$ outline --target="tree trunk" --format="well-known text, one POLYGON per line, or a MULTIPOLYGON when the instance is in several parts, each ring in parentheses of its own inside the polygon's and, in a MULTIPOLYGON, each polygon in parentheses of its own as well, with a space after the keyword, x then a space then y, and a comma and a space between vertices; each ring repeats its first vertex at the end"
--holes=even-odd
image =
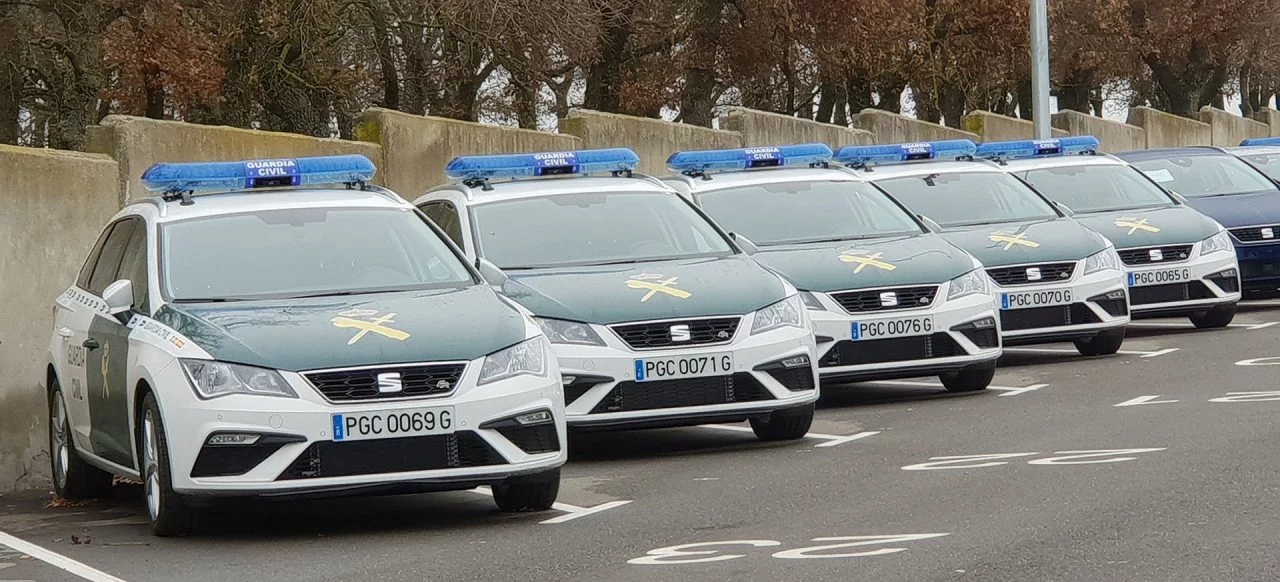
POLYGON ((383 93, 380 106, 395 110, 400 110, 400 81, 398 69, 394 53, 393 46, 396 40, 391 33, 386 17, 386 13, 381 5, 368 4, 366 7, 370 17, 376 54, 379 66, 379 73, 382 83, 383 93))
POLYGON ((680 102, 680 116, 684 123, 706 127, 710 127, 714 118, 716 84, 716 65, 719 49, 721 16, 726 0, 698 0, 692 19, 693 29, 689 39, 689 49, 685 62, 685 81, 680 102))
POLYGON ((819 99, 814 119, 819 122, 828 123, 832 123, 837 102, 842 101, 840 94, 842 90, 837 83, 828 80, 821 83, 819 93, 819 99))
POLYGON ((623 65, 626 58, 626 53, 633 31, 632 17, 635 3, 628 2, 620 12, 607 20, 604 25, 599 58, 587 72, 583 106, 588 109, 607 112, 616 112, 620 109, 621 82, 623 65))
POLYGON ((20 136, 19 118, 23 89, 21 50, 16 21, 12 16, 13 7, 0 5, 0 144, 17 144, 20 136))

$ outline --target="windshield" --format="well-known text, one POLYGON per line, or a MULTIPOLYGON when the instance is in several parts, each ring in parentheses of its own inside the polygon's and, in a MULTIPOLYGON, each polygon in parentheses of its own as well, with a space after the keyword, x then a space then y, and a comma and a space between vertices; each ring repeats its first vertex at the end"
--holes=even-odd
POLYGON ((1280 153, 1251 153, 1240 151, 1235 154, 1264 173, 1272 180, 1280 180, 1280 153))
POLYGON ((1225 154, 1211 154, 1136 160, 1131 163, 1166 188, 1188 197, 1220 196, 1270 190, 1274 190, 1276 186, 1247 164, 1234 156, 1225 154))
POLYGON ((912 234, 924 232, 909 214, 873 186, 864 183, 847 181, 793 181, 789 182, 738 187, 697 194, 699 203, 714 220, 728 230, 748 237, 752 242, 763 246, 912 234))
POLYGON ((732 254, 733 249, 720 233, 678 194, 659 192, 598 192, 579 194, 563 194, 506 200, 472 206, 472 216, 480 254, 501 268, 510 269, 634 262, 732 254))
POLYGON ((1088 213, 1160 207, 1174 205, 1172 199, 1136 169, 1126 165, 1074 165, 1033 170, 1024 173, 1023 177, 1042 193, 1077 212, 1088 213))
POLYGON ((1014 176, 998 171, 985 172, 958 172, 877 180, 876 183, 913 211, 928 217, 944 226, 961 226, 1052 219, 1058 216, 1052 206, 1014 176))
POLYGON ((413 210, 405 209, 297 208, 197 218, 163 225, 161 233, 162 286, 168 299, 177 302, 336 295, 474 285, 470 271, 413 210))

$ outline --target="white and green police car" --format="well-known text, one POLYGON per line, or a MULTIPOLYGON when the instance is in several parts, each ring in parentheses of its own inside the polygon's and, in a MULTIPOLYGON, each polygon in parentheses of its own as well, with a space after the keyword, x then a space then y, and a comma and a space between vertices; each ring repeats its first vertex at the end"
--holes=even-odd
POLYGON ((204 509, 215 496, 281 497, 461 489, 489 485, 503 510, 543 510, 554 504, 566 448, 560 374, 547 339, 526 311, 494 292, 420 212, 392 192, 367 184, 376 169, 363 155, 319 158, 155 165, 143 175, 144 186, 161 194, 126 205, 107 225, 75 282, 57 299, 47 374, 52 464, 56 493, 70 499, 97 496, 119 475, 143 481, 149 516, 158 535, 183 535, 196 528, 204 509))
POLYGON ((835 159, 863 172, 864 176, 913 211, 930 218, 948 240, 976 256, 996 285, 1002 336, 1005 346, 1072 340, 1080 353, 1086 355, 1114 354, 1120 348, 1130 319, 1126 278, 1117 252, 1106 238, 1067 216, 1068 212, 995 163, 971 159, 977 148, 970 140, 951 140, 928 143, 842 147, 835 159))
POLYGON ((686 199, 657 179, 632 173, 639 158, 630 149, 616 149, 463 157, 451 160, 445 171, 455 182, 430 190, 414 203, 442 227, 492 281, 499 281, 503 292, 532 311, 554 346, 564 377, 567 421, 571 429, 647 428, 748 420, 759 438, 766 440, 800 439, 809 429, 818 395, 814 337, 808 315, 796 288, 758 263, 686 199))
POLYGON ((1240 296, 1239 266, 1230 236, 1220 224, 1183 203, 1136 168, 1113 156, 1098 154, 1099 141, 1089 135, 1056 139, 991 142, 978 145, 977 157, 994 160, 1050 198, 1070 208, 1073 218, 1107 237, 1116 247, 1127 275, 1132 316, 1187 316, 1197 328, 1220 328, 1232 322, 1240 296))
POLYGON ((874 380, 938 374, 946 388, 953 391, 983 390, 990 383, 1001 348, 992 287, 978 260, 943 238, 857 172, 828 164, 833 152, 822 143, 729 150, 677 152, 668 159, 668 168, 679 174, 666 181, 690 197, 723 228, 759 247, 753 258, 785 276, 799 288, 815 327, 820 377, 824 382, 874 380))

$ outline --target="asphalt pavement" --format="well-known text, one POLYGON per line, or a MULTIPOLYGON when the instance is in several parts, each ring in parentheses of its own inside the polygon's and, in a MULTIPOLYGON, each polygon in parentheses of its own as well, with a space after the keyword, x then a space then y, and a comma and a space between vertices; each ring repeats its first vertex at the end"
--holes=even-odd
POLYGON ((246 581, 599 580, 624 581, 780 579, 897 581, 988 580, 1260 581, 1280 579, 1280 421, 1280 300, 1244 305, 1231 328, 1198 332, 1184 319, 1138 321, 1117 356, 1084 359, 1068 344, 1009 349, 990 391, 963 395, 947 394, 932 378, 826 387, 809 439, 788 443, 759 443, 744 425, 582 435, 574 438, 557 509, 539 514, 501 515, 484 491, 324 501, 223 504, 206 534, 186 539, 157 539, 149 533, 139 487, 119 484, 110 498, 79 506, 51 506, 48 492, 0 495, 0 580, 246 581))

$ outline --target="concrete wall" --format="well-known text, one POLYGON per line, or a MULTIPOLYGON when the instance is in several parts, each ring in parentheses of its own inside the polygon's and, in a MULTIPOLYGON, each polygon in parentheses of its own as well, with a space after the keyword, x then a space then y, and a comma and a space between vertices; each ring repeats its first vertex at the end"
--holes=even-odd
POLYGON ((1280 111, 1268 108, 1263 108, 1253 114, 1253 119, 1268 126, 1268 136, 1280 136, 1280 111))
POLYGON ((0 492, 45 486, 48 482, 47 414, 44 384, 47 347, 51 338, 53 300, 73 281, 102 226, 118 209, 118 164, 105 156, 0 145, 0 228, 0 318, 6 323, 0 327, 0 444, 0 492))
POLYGON ((639 171, 659 176, 669 174, 664 163, 671 153, 681 150, 738 148, 743 145, 743 136, 736 132, 718 130, 654 119, 640 118, 580 109, 574 109, 560 124, 561 132, 582 138, 584 148, 628 147, 636 151, 640 159, 639 171))
POLYGON ((1066 132, 1070 135, 1090 135, 1098 138, 1102 152, 1114 153, 1146 148, 1146 131, 1139 127, 1086 114, 1081 112, 1068 110, 1051 115, 1051 125, 1066 132))
POLYGON ((434 117, 412 115, 385 109, 371 109, 358 118, 355 134, 359 140, 381 144, 383 153, 383 163, 379 169, 385 185, 411 201, 428 189, 445 181, 444 168, 453 157, 465 155, 568 150, 582 148, 582 141, 572 136, 494 126, 434 117))
POLYGON ((1212 129, 1209 124, 1166 113, 1147 107, 1134 107, 1129 110, 1127 124, 1144 128, 1146 137, 1145 149, 1202 145, 1212 145, 1212 129))
MULTIPOLYGON (((981 142, 1031 139, 1035 137, 1034 124, 1030 121, 1006 116, 984 111, 976 111, 962 117, 962 125, 965 130, 978 135, 981 142)), ((1053 136, 1067 136, 1068 132, 1055 128, 1050 128, 1053 136)))
POLYGON ((1200 121, 1211 125, 1211 145, 1225 147, 1238 146, 1242 140, 1257 137, 1267 137, 1272 134, 1269 124, 1239 116, 1211 107, 1204 107, 1198 113, 1200 121))
POLYGON ((952 139, 969 139, 975 141, 981 140, 977 134, 919 120, 885 111, 873 109, 865 109, 853 117, 851 127, 869 132, 875 136, 875 142, 881 144, 889 144, 952 139))
POLYGON ((121 201, 126 202, 148 194, 141 186, 140 177, 147 168, 156 162, 193 161, 216 161, 343 154, 363 154, 380 167, 383 161, 380 147, 373 144, 332 139, 323 139, 293 134, 250 130, 227 127, 197 125, 126 116, 108 116, 99 125, 90 127, 86 142, 86 151, 107 154, 119 162, 121 201))
POLYGON ((823 143, 835 149, 848 145, 865 145, 875 143, 875 136, 870 132, 773 113, 737 107, 729 109, 726 115, 720 119, 720 129, 737 132, 742 135, 744 146, 761 146, 803 143, 823 143))

